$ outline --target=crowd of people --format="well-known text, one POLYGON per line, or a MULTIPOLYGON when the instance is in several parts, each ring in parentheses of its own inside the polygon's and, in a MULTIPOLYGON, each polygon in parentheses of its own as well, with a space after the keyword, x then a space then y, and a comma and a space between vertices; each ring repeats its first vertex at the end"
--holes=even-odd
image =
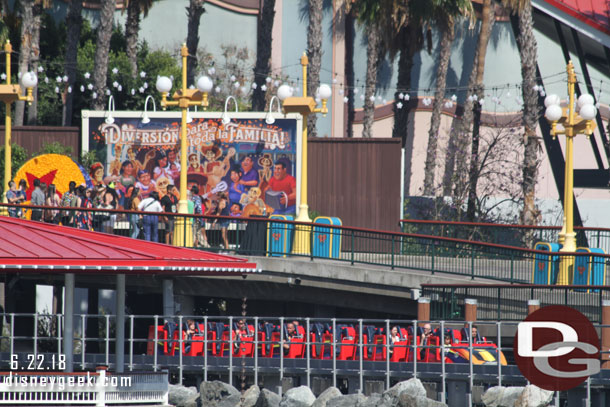
MULTIPOLYGON (((142 237, 150 241, 159 242, 159 223, 163 224, 165 231, 164 243, 172 244, 176 217, 157 213, 177 213, 179 196, 180 166, 176 149, 152 149, 136 152, 133 147, 116 145, 114 149, 114 160, 109 163, 107 172, 102 163, 96 162, 88 169, 91 183, 78 185, 70 181, 69 190, 60 195, 54 184, 47 185, 38 179, 34 179, 32 189, 25 180, 19 181, 19 187, 11 180, 7 194, 8 203, 22 204, 28 201, 30 205, 50 207, 54 209, 30 209, 29 219, 107 233, 113 233, 117 218, 124 215, 108 211, 80 211, 76 208, 108 210, 142 211, 148 214, 125 214, 132 238, 142 237), (120 161, 125 152, 125 159, 120 161)), ((206 144, 195 154, 190 154, 187 172, 188 197, 189 213, 199 215, 217 215, 228 217, 268 216, 272 214, 290 214, 295 212, 296 196, 296 178, 288 173, 287 158, 282 158, 274 163, 271 154, 245 155, 238 160, 235 148, 228 148, 225 154, 217 144, 206 144)), ((210 247, 206 232, 206 220, 200 217, 193 222, 193 241, 196 247, 210 247)), ((226 251, 229 247, 228 234, 229 220, 225 218, 218 218, 213 222, 220 231, 222 246, 226 251)), ((12 206, 8 215, 15 217, 26 217, 26 209, 12 206)))

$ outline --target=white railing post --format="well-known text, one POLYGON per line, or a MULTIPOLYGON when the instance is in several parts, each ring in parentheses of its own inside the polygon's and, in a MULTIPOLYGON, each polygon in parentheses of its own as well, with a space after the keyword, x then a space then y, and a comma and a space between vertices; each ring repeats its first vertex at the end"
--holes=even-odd
POLYGON ((106 368, 97 368, 96 370, 98 374, 96 382, 96 407, 102 407, 106 405, 105 403, 106 377, 106 368))

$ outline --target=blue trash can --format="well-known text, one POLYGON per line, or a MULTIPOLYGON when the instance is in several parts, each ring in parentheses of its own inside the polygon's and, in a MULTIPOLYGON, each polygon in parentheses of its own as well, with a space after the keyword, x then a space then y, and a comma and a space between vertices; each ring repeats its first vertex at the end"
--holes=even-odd
MULTIPOLYGON (((575 262, 573 285, 605 285, 605 272, 606 266, 604 257, 593 256, 577 256, 575 262)), ((593 254, 604 254, 603 249, 595 248, 586 248, 582 247, 577 249, 576 252, 585 252, 593 254)), ((581 289, 577 291, 597 292, 600 290, 581 289)))
MULTIPOLYGON (((547 285, 556 284, 559 265, 559 256, 554 256, 542 254, 535 254, 534 265, 532 276, 532 283, 534 284, 547 285)), ((558 252, 562 245, 555 243, 539 242, 534 246, 534 250, 542 251, 546 251, 550 253, 558 252)))
POLYGON ((313 229, 313 257, 334 258, 339 258, 341 254, 341 247, 342 239, 341 230, 327 226, 341 226, 342 224, 341 220, 336 217, 316 217, 313 222, 315 225, 313 229), (323 227, 317 225, 329 225, 323 227))
MULTIPOLYGON (((294 233, 294 225, 290 224, 275 222, 268 222, 267 241, 267 248, 268 256, 273 257, 284 257, 291 252, 294 233)), ((276 219, 289 221, 293 221, 294 217, 290 215, 271 215, 268 219, 276 219)))

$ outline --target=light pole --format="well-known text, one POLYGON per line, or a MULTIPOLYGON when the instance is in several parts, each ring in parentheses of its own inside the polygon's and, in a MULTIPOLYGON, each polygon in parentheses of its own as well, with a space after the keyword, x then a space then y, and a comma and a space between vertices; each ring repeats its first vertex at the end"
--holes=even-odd
MULTIPOLYGON (((588 138, 593 132, 596 126, 594 120, 597 114, 592 95, 582 94, 574 105, 576 77, 571 60, 567 66, 568 80, 568 94, 569 98, 567 108, 561 108, 560 99, 557 95, 550 95, 545 98, 545 116, 552 126, 551 133, 554 139, 558 134, 564 134, 566 138, 565 156, 564 207, 563 226, 558 241, 564 245, 559 251, 571 253, 576 252, 576 242, 573 221, 573 209, 574 205, 573 190, 573 138, 578 134, 586 134, 588 138), (562 126, 563 130, 557 130, 557 123, 562 126)), ((573 275, 574 258, 570 256, 562 256, 557 282, 558 285, 570 285, 570 276, 573 275)))
MULTIPOLYGON (((188 146, 187 139, 187 115, 189 106, 203 106, 205 110, 208 105, 208 92, 213 88, 213 82, 209 77, 205 76, 200 77, 197 82, 197 89, 187 89, 187 62, 188 50, 186 44, 183 44, 181 48, 182 64, 182 87, 172 95, 172 101, 167 100, 167 95, 172 87, 172 82, 170 78, 163 76, 157 78, 156 88, 162 95, 161 105, 164 110, 169 106, 177 106, 181 108, 182 114, 180 133, 180 196, 178 206, 178 214, 188 214, 187 187, 187 150, 188 146)), ((179 246, 192 246, 192 233, 188 233, 186 225, 186 217, 178 217, 176 224, 176 229, 174 235, 174 245, 179 246)))
POLYGON ((37 76, 32 72, 26 72, 21 75, 21 85, 28 90, 26 96, 22 96, 22 87, 18 84, 11 84, 11 59, 12 47, 8 39, 4 48, 6 56, 6 84, 0 84, 0 101, 5 102, 5 154, 3 194, 3 203, 7 203, 6 193, 9 189, 8 184, 11 178, 12 171, 11 164, 12 151, 11 150, 11 131, 12 127, 11 108, 13 102, 18 101, 26 101, 30 103, 34 100, 32 94, 33 88, 37 83, 37 76))
MULTIPOLYGON (((288 85, 283 85, 278 88, 278 96, 283 102, 283 108, 285 113, 300 113, 303 118, 302 142, 301 155, 301 173, 300 196, 299 211, 297 215, 296 221, 303 222, 311 222, 308 213, 307 195, 308 187, 308 172, 307 119, 309 114, 316 113, 321 113, 324 115, 328 112, 327 105, 327 100, 332 94, 330 86, 322 83, 318 89, 318 96, 321 100, 322 105, 321 108, 316 108, 317 103, 315 99, 307 95, 307 73, 308 59, 305 52, 300 61, 302 68, 303 97, 292 97, 292 91, 288 85)), ((296 228, 293 252, 297 254, 310 254, 310 249, 309 228, 296 228)))

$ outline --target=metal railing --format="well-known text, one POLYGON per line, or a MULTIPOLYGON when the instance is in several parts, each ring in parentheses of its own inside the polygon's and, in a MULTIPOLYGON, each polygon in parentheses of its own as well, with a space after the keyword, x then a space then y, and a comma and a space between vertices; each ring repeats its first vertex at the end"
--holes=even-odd
MULTIPOLYGON (((593 262, 606 263, 610 260, 610 255, 597 254, 593 257, 588 253, 552 253, 499 244, 453 238, 340 226, 333 226, 255 217, 239 218, 215 216, 169 214, 160 212, 159 216, 173 216, 176 222, 184 222, 182 241, 187 242, 196 234, 193 225, 204 224, 207 241, 213 246, 205 250, 219 251, 223 250, 243 255, 278 257, 306 257, 312 259, 325 259, 355 264, 364 264, 388 267, 392 269, 407 269, 466 276, 471 279, 480 278, 513 283, 527 283, 533 281, 534 266, 537 260, 556 264, 550 283, 554 283, 558 275, 565 271, 570 277, 568 281, 572 281, 574 262, 585 258, 584 266, 593 262), (221 233, 219 222, 228 221, 229 248, 221 248, 221 233), (295 247, 294 236, 299 232, 307 234, 309 241, 307 246, 299 248, 295 247)), ((141 239, 143 235, 135 230, 135 222, 128 221, 135 216, 151 214, 146 212, 76 208, 70 210, 76 213, 87 213, 109 217, 105 226, 115 234, 127 236, 138 235, 141 239)), ((160 242, 164 241, 164 223, 159 222, 160 242)), ((45 208, 49 207, 20 206, 23 208, 45 208)), ((12 205, 0 204, 8 208, 12 205)))
MULTIPOLYGON (((404 219, 400 221, 401 231, 411 233, 454 238, 523 247, 533 247, 532 244, 539 241, 550 242, 558 242, 561 226, 536 226, 509 224, 440 221, 404 219)), ((605 253, 610 253, 610 228, 605 228, 575 226, 577 246, 603 249, 605 253)))
POLYGON ((477 299, 477 319, 495 321, 521 321, 527 317, 528 313, 527 304, 529 300, 539 300, 541 306, 552 305, 564 305, 578 310, 593 322, 602 323, 602 301, 610 299, 610 286, 583 286, 515 285, 467 285, 422 284, 422 295, 431 298, 431 315, 432 319, 457 320, 464 320, 465 304, 465 298, 477 299))
MULTIPOLYGON (((125 376, 140 370, 160 372, 166 368, 181 384, 186 375, 207 379, 220 378, 232 384, 241 379, 256 384, 282 383, 282 379, 288 377, 298 378, 301 383, 311 387, 313 377, 326 378, 334 387, 342 380, 354 381, 354 388, 364 392, 365 380, 379 383, 386 391, 397 381, 415 377, 437 385, 439 401, 446 402, 448 381, 467 382, 467 396, 471 406, 478 401, 472 399, 472 390, 476 385, 484 388, 496 385, 523 385, 526 381, 512 361, 512 340, 518 322, 476 321, 478 332, 486 337, 480 342, 453 340, 451 345, 443 346, 447 329, 472 331, 473 322, 399 320, 298 318, 245 316, 231 317, 191 316, 128 315, 125 342, 125 376), (461 363, 450 363, 446 355, 450 348, 467 350, 471 356, 475 347, 484 347, 497 361, 477 366, 472 358, 461 363), (439 341, 432 344, 418 341, 418 327, 429 322, 439 341), (185 336, 184 325, 190 318, 197 324, 199 332, 191 337, 185 336), (294 337, 286 336, 286 328, 295 321, 299 324, 294 337), (393 342, 389 334, 395 326, 401 334, 401 341, 393 342), (242 320, 248 328, 244 337, 234 324, 242 320), (169 332, 167 322, 175 326, 174 334, 169 332)), ((45 369, 52 358, 61 359, 61 336, 54 331, 42 336, 35 329, 32 335, 13 335, 16 324, 23 328, 24 317, 37 329, 40 318, 54 318, 61 327, 62 315, 36 314, 2 314, 3 319, 10 323, 9 336, 1 338, 0 369, 8 369, 12 363, 26 363, 32 358, 45 361, 40 368, 45 369), (41 347, 41 341, 50 341, 49 347, 41 347)), ((117 317, 113 315, 80 315, 75 318, 75 369, 86 371, 105 363, 111 371, 115 369, 115 339, 105 331, 93 337, 86 337, 87 324, 108 321, 111 327, 117 317), (90 350, 92 344, 98 344, 96 352, 90 350)), ((610 371, 603 370, 588 381, 585 386, 606 387, 610 385, 610 371)))

